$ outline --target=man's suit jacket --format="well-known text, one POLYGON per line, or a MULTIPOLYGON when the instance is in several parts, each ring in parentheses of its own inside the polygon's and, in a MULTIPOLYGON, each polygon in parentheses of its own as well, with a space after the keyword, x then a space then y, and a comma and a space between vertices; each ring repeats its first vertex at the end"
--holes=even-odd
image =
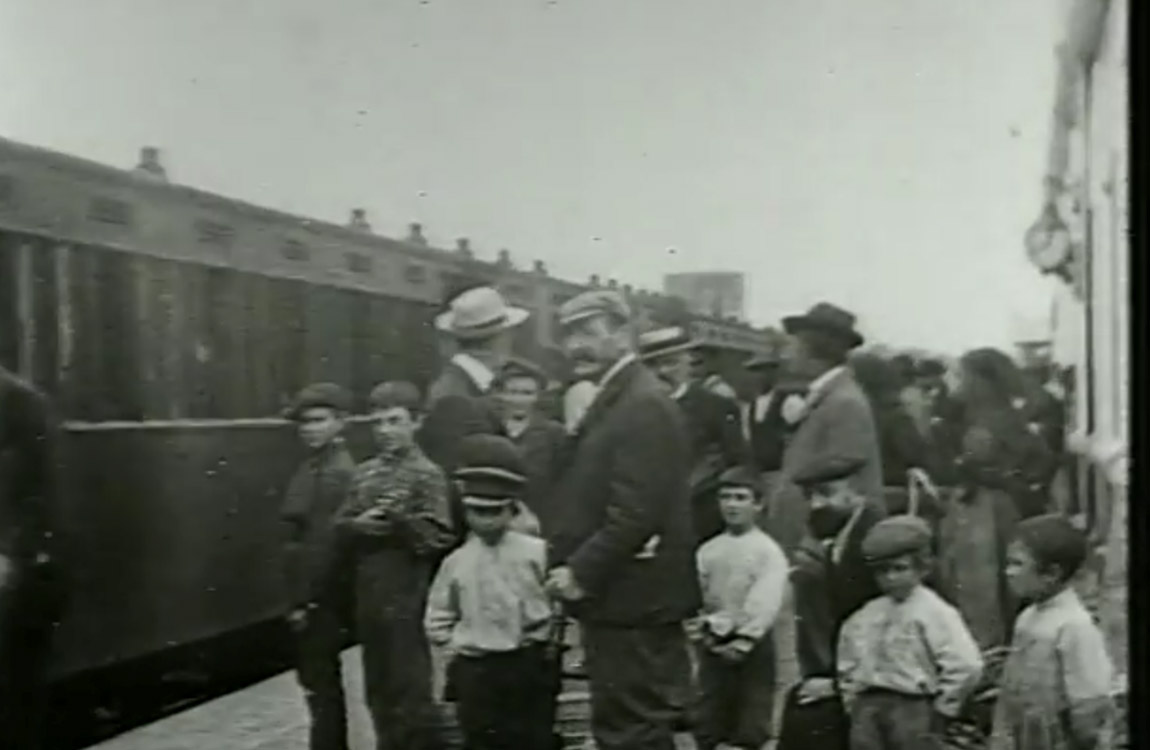
POLYGON ((749 451, 741 431, 738 406, 734 401, 715 394, 697 383, 692 383, 677 401, 682 411, 691 452, 692 471, 690 479, 695 531, 699 541, 707 539, 722 530, 723 524, 715 497, 719 475, 727 468, 738 465, 750 465, 749 451))
POLYGON ((554 502, 559 522, 550 540, 552 566, 568 566, 588 596, 571 608, 583 622, 630 627, 680 623, 697 609, 700 599, 695 561, 688 481, 690 451, 680 411, 645 367, 634 361, 624 366, 604 387, 591 404, 571 442, 555 489, 554 502))
POLYGON ((810 396, 807 413, 796 429, 784 453, 782 472, 789 481, 802 485, 847 476, 854 489, 880 507, 883 500, 882 465, 878 432, 869 401, 847 369, 832 377, 826 386, 810 396))
POLYGON ((532 416, 526 429, 513 440, 522 453, 527 475, 527 484, 523 500, 528 507, 537 517, 544 530, 553 528, 556 518, 553 489, 568 440, 567 430, 562 425, 538 413, 532 416))
MULTIPOLYGON (((470 435, 481 434, 506 435, 497 409, 490 397, 482 392, 472 377, 456 363, 450 361, 428 390, 427 410, 416 440, 427 457, 442 468, 449 479, 458 465, 459 457, 458 453, 462 440, 470 435)), ((462 506, 459 498, 452 492, 451 510, 453 523, 461 538, 464 525, 462 506)))
POLYGON ((49 622, 57 616, 63 595, 63 546, 59 487, 58 483, 57 426, 47 399, 36 388, 0 367, 0 553, 11 560, 12 571, 8 586, 3 593, 0 617, 18 616, 24 622, 49 622))
POLYGON ((773 472, 781 470, 784 453, 791 430, 783 416, 783 405, 790 396, 800 391, 777 386, 771 392, 771 400, 762 419, 755 420, 755 401, 749 404, 750 413, 749 417, 750 449, 755 467, 762 472, 773 472))

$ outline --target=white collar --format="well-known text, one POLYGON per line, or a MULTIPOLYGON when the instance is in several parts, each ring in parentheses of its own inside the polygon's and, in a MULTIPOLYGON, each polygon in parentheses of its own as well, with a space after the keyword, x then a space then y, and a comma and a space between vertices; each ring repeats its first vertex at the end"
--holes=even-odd
POLYGON ((753 405, 753 415, 755 421, 762 421, 767 413, 775 395, 774 389, 755 398, 753 405))
POLYGON ((451 361, 463 370, 474 382, 481 392, 487 394, 496 376, 488 366, 470 354, 461 352, 454 355, 451 361))
POLYGON ((808 401, 812 401, 823 394, 833 380, 839 375, 845 371, 845 366, 837 366, 825 372, 813 380, 808 387, 808 401))
POLYGON ((856 525, 864 510, 865 506, 861 503, 855 510, 844 526, 832 541, 831 545, 831 558, 834 563, 838 565, 845 550, 846 543, 851 533, 856 525))
POLYGON ((670 395, 672 399, 677 401, 683 397, 687 392, 691 384, 684 382, 675 388, 670 395))

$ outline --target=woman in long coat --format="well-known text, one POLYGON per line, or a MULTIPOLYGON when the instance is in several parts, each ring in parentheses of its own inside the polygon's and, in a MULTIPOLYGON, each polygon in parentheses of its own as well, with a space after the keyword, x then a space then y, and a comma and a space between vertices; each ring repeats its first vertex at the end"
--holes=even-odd
POLYGON ((1019 368, 1002 352, 988 348, 971 351, 961 358, 955 377, 955 389, 962 411, 958 446, 950 461, 959 487, 940 531, 941 575, 947 594, 963 614, 983 650, 1006 645, 1018 606, 1007 589, 1003 575, 1005 550, 1018 520, 1046 512, 1049 486, 1055 470, 1055 458, 1044 439, 1019 368))

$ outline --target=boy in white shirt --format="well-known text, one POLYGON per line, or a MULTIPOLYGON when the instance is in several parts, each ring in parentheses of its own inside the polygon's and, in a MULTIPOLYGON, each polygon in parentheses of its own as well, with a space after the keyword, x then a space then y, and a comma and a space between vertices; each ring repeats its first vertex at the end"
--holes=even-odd
POLYGON ((424 623, 430 641, 448 652, 448 674, 466 750, 551 749, 555 739, 553 731, 558 683, 557 669, 548 648, 553 620, 552 605, 545 591, 546 549, 544 540, 511 529, 516 506, 527 481, 518 451, 507 438, 489 435, 467 437, 461 446, 461 465, 454 473, 469 529, 467 541, 444 560, 430 589, 424 623))
POLYGON ((696 554, 703 600, 703 613, 692 623, 693 639, 698 645, 698 701, 694 734, 700 750, 723 748, 757 750, 771 737, 775 684, 775 654, 770 633, 781 608, 788 579, 789 565, 783 549, 755 524, 764 506, 760 476, 745 467, 732 467, 721 474, 718 500, 725 530, 703 544, 696 554))
POLYGON ((873 569, 883 595, 870 601, 846 620, 840 632, 837 653, 838 688, 850 721, 850 747, 854 750, 930 750, 938 747, 979 681, 983 667, 982 654, 958 611, 921 582, 930 568, 931 530, 921 518, 900 514, 877 523, 862 540, 863 557, 873 569))

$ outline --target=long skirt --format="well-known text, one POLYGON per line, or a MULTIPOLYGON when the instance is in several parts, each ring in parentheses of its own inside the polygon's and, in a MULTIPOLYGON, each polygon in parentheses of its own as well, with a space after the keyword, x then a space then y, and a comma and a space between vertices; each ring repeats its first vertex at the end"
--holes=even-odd
POLYGON ((938 557, 939 591, 956 606, 966 621, 978 645, 985 651, 1008 644, 1018 604, 1006 585, 1004 572, 1006 550, 1020 517, 1008 493, 986 488, 976 488, 952 493, 946 513, 939 523, 938 557))

